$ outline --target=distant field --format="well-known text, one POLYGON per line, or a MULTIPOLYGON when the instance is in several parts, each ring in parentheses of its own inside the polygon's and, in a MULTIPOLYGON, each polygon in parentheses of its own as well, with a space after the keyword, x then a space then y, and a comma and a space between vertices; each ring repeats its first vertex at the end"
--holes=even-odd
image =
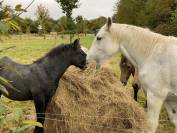
MULTIPOLYGON (((0 49, 6 48, 10 46, 17 46, 14 48, 0 53, 1 56, 8 56, 17 61, 21 63, 30 63, 36 59, 40 57, 52 48, 56 46, 57 45, 65 43, 69 43, 69 36, 64 36, 63 40, 61 37, 61 36, 56 37, 56 38, 53 36, 47 35, 45 40, 44 41, 43 37, 39 37, 35 36, 27 35, 22 36, 22 40, 20 36, 14 35, 9 38, 7 37, 3 37, 2 40, 4 41, 0 41, 0 49)), ((81 41, 81 44, 86 47, 89 48, 90 44, 91 44, 93 39, 93 35, 88 35, 85 37, 86 36, 82 36, 80 37, 81 41)))
MULTIPOLYGON (((0 53, 0 56, 8 56, 17 62, 26 64, 31 63, 43 55, 52 48, 59 44, 65 43, 69 43, 69 37, 65 35, 63 39, 62 40, 61 36, 56 36, 58 37, 47 35, 45 41, 42 37, 27 35, 20 36, 14 35, 9 38, 7 37, 1 37, 2 41, 0 41, 0 49, 6 48, 10 46, 16 46, 16 47, 0 53)), ((24 112, 24 114, 29 114, 34 111, 34 107, 32 103, 33 102, 15 102, 7 99, 3 97, 2 102, 8 105, 12 108, 23 108, 24 112)), ((169 123, 167 115, 165 110, 163 110, 160 119, 161 119, 158 133, 173 133, 173 126, 169 123)), ((120 54, 117 54, 116 56, 111 59, 110 59, 109 63, 111 64, 113 70, 119 78, 120 72, 118 65, 118 64, 120 60, 120 54)), ((93 40, 94 36, 89 34, 90 35, 84 36, 85 35, 80 36, 81 44, 86 47, 89 48, 93 40)), ((139 98, 138 100, 142 106, 144 105, 145 101, 144 94, 143 96, 142 90, 139 94, 139 98)), ((132 92, 132 88, 131 86, 132 80, 129 81, 128 87, 132 92)))

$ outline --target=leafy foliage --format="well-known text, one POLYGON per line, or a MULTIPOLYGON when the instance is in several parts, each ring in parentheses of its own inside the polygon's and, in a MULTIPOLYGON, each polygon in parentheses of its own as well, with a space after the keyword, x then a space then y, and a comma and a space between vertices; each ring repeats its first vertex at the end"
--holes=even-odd
POLYGON ((77 16, 76 19, 76 20, 77 33, 87 33, 88 31, 88 25, 89 21, 85 19, 81 16, 77 16))
POLYGON ((107 20, 108 19, 104 17, 100 17, 89 21, 89 25, 88 28, 92 31, 90 32, 95 32, 96 30, 101 28, 106 22, 107 20))
POLYGON ((25 120, 23 116, 24 116, 22 109, 18 108, 14 109, 9 108, 8 106, 4 105, 1 103, 0 104, 0 132, 3 132, 10 131, 14 133, 22 133, 28 129, 32 126, 36 126, 43 127, 41 123, 29 120, 25 120))
POLYGON ((9 6, 3 6, 3 1, 0 2, 1 3, 0 6, 0 35, 6 35, 9 33, 7 32, 18 31, 20 30, 20 28, 18 24, 15 20, 15 18, 18 19, 17 13, 18 14, 20 12, 26 12, 26 10, 22 8, 23 7, 19 4, 15 6, 15 9, 13 9, 9 6))
MULTIPOLYGON (((19 133, 23 132, 28 128, 32 126, 42 126, 40 123, 31 121, 29 122, 24 121, 22 109, 15 109, 15 112, 14 109, 10 109, 9 107, 5 105, 0 102, 0 128, 0 132, 5 132, 10 130, 11 131, 14 133, 19 133), (14 122, 16 126, 14 127, 14 122), (2 128, 4 130, 2 131, 1 130, 2 128), (13 124, 11 124, 12 122, 13 124)), ((15 6, 15 9, 10 8, 12 7, 6 6, 2 6, 3 1, 1 1, 0 4, 0 35, 8 35, 8 33, 12 31, 17 31, 21 29, 16 21, 17 18, 18 20, 18 15, 17 17, 18 12, 25 12, 26 10, 21 8, 23 7, 19 4, 15 6)), ((9 88, 16 90, 14 91, 18 91, 15 87, 11 85, 11 83, 7 80, 0 76, 0 91, 6 95, 9 95, 9 93, 6 89, 6 87, 11 87, 9 88)), ((4 66, 8 66, 5 68, 13 71, 11 72, 15 72, 17 74, 12 68, 7 65, 4 66)), ((0 63, 2 63, 1 61, 0 63)))
POLYGON ((65 13, 68 18, 71 18, 73 9, 78 8, 79 4, 79 0, 56 0, 59 4, 60 2, 60 5, 62 9, 63 13, 65 13))
POLYGON ((156 32, 161 33, 165 35, 170 35, 177 36, 177 26, 176 19, 177 1, 175 0, 121 0, 116 3, 115 12, 113 18, 115 22, 131 24, 149 28, 155 31, 156 32))

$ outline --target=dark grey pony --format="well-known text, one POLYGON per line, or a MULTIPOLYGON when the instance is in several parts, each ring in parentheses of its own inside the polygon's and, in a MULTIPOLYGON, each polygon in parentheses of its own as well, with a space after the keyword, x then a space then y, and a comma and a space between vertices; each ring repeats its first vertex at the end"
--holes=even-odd
MULTIPOLYGON (((34 62, 33 64, 27 65, 18 64, 7 57, 0 59, 0 61, 13 67, 20 74, 13 73, 12 71, 8 70, 2 64, 0 67, 0 75, 11 82, 11 84, 19 91, 16 91, 7 85, 6 87, 9 93, 9 95, 3 94, 1 91, 0 93, 13 100, 23 101, 28 100, 34 100, 37 116, 37 121, 43 124, 45 119, 45 113, 47 105, 51 98, 54 94, 56 91, 60 79, 66 70, 69 66, 73 65, 82 69, 84 69, 86 65, 86 55, 81 49, 79 42, 79 40, 75 40, 74 43, 66 45, 61 45, 53 49, 43 57, 34 62)), ((34 132, 37 133, 42 133, 44 132, 43 128, 37 127, 36 126, 34 132)))

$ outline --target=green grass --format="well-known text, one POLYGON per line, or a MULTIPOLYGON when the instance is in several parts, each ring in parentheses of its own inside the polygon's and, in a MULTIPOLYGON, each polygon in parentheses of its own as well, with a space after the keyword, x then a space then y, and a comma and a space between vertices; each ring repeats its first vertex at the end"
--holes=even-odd
MULTIPOLYGON (((20 36, 13 36, 10 38, 3 38, 3 40, 4 41, 0 42, 0 49, 2 49, 11 46, 16 46, 15 48, 11 49, 8 50, 1 53, 0 52, 0 56, 8 56, 18 62, 23 63, 31 63, 35 60, 40 57, 52 48, 59 44, 68 43, 69 43, 69 37, 67 36, 63 38, 65 39, 61 39, 61 37, 57 37, 57 39, 51 36, 47 36, 45 41, 42 37, 26 36, 25 35, 21 41, 20 36)), ((86 47, 88 48, 90 45, 93 39, 93 35, 88 35, 85 37, 86 36, 81 37, 81 44, 86 47)))
MULTIPOLYGON (((4 37, 1 39, 4 41, 0 41, 0 49, 9 47, 10 46, 17 46, 14 48, 0 53, 0 56, 8 56, 17 62, 26 64, 31 63, 37 59, 38 58, 44 55, 50 49, 54 47, 59 44, 65 43, 69 43, 69 37, 65 36, 63 40, 60 36, 56 38, 48 35, 45 40, 41 37, 26 35, 21 38, 20 40, 20 36, 15 36, 15 35, 10 38, 4 37)), ((6 104, 12 108, 23 108, 24 114, 29 114, 34 111, 34 107, 32 103, 33 102, 18 102, 9 100, 3 97, 2 96, 2 101, 5 105, 6 104)), ((163 109, 161 114, 160 117, 161 120, 166 120, 160 122, 158 133, 173 133, 173 126, 169 123, 168 118, 168 117, 165 110, 163 109)), ((119 64, 120 58, 120 54, 116 54, 116 56, 112 57, 109 62, 110 62, 112 69, 119 78, 120 73, 119 64)), ((93 40, 94 36, 92 35, 89 35, 85 36, 80 36, 81 44, 86 47, 89 48, 93 40)), ((144 107, 145 99, 144 95, 142 91, 139 92, 138 102, 144 107)), ((131 88, 132 80, 132 76, 131 79, 128 84, 128 88, 129 88, 132 93, 132 86, 131 88)))

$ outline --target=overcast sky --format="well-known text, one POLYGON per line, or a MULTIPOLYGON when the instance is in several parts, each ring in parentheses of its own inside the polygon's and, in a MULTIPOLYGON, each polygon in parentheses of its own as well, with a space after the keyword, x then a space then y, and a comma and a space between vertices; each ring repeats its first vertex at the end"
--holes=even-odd
MULTIPOLYGON (((91 19, 96 18, 100 16, 106 16, 104 17, 112 16, 113 14, 113 8, 117 0, 80 0, 80 6, 79 8, 74 10, 73 12, 73 16, 81 15, 88 19, 91 19)), ((35 13, 37 6, 37 5, 41 4, 45 6, 45 7, 49 9, 50 15, 52 18, 57 19, 63 15, 61 8, 55 1, 56 0, 35 0, 35 1, 31 7, 26 10, 29 12, 22 14, 22 17, 26 17, 30 18, 35 19, 35 13)), ((24 7, 29 4, 32 0, 5 0, 5 3, 9 5, 13 6, 16 4, 21 3, 23 6, 24 7)))

